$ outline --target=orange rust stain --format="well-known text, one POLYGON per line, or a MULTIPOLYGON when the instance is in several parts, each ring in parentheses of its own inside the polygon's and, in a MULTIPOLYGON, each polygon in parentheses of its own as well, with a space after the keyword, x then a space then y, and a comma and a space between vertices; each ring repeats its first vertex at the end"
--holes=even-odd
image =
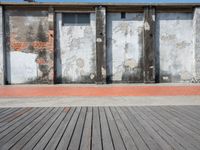
POLYGON ((124 86, 104 87, 74 87, 66 87, 54 86, 36 87, 22 86, 24 87, 7 86, 5 87, 0 87, 0 97, 4 97, 8 96, 13 97, 19 96, 20 97, 24 97, 45 96, 185 96, 200 95, 200 86, 124 86))
POLYGON ((69 107, 65 107, 64 110, 64 112, 68 112, 70 108, 69 107))
POLYGON ((38 58, 36 61, 37 63, 41 65, 46 64, 46 62, 44 58, 38 58))

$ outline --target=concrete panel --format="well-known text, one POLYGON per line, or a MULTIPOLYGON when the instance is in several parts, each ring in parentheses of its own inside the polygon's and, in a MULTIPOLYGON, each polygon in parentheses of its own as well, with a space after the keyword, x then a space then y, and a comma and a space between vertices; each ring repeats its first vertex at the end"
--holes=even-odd
POLYGON ((96 43, 95 18, 95 13, 91 13, 90 16, 90 24, 83 24, 85 25, 78 24, 72 25, 74 24, 62 25, 62 13, 57 13, 56 17, 57 27, 57 50, 57 60, 56 64, 57 68, 56 67, 57 78, 59 82, 66 83, 93 83, 95 82, 96 74, 96 43))
POLYGON ((38 65, 35 61, 37 57, 37 54, 25 53, 18 51, 13 51, 15 52, 10 52, 10 62, 12 62, 9 66, 11 67, 7 69, 10 70, 8 76, 10 77, 9 81, 12 83, 18 84, 19 83, 26 83, 28 81, 32 81, 36 80, 38 75, 37 74, 37 69, 38 65))
POLYGON ((7 79, 8 83, 12 84, 27 83, 49 83, 53 82, 53 45, 52 47, 53 41, 53 31, 49 30, 48 21, 48 11, 20 11, 7 10, 6 13, 6 38, 8 39, 6 44, 7 60, 7 79), (27 68, 25 67, 30 66, 27 68))
POLYGON ((3 10, 1 5, 0 7, 0 85, 3 85, 4 83, 4 50, 3 41, 4 37, 3 30, 3 10))
POLYGON ((111 81, 118 82, 143 82, 142 56, 143 46, 143 14, 141 13, 126 13, 126 17, 125 19, 121 19, 121 13, 108 13, 107 18, 107 66, 108 70, 107 73, 111 81))
POLYGON ((159 13, 158 15, 157 13, 156 24, 156 37, 157 51, 159 51, 160 61, 160 82, 192 82, 192 81, 194 74, 194 58, 193 29, 193 14, 191 13, 159 13))

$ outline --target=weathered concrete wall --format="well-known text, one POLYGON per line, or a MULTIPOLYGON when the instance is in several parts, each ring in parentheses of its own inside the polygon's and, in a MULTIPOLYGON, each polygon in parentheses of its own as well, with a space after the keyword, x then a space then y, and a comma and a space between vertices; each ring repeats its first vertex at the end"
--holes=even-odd
POLYGON ((193 19, 194 27, 193 25, 194 29, 194 47, 195 63, 195 76, 193 82, 197 82, 200 83, 200 7, 199 7, 195 9, 194 14, 194 21, 193 19))
POLYGON ((91 13, 90 16, 90 23, 88 26, 87 24, 83 25, 79 24, 74 25, 68 24, 70 25, 62 25, 62 13, 57 13, 56 17, 57 27, 57 47, 56 51, 57 53, 57 63, 56 67, 57 78, 63 83, 91 83, 95 82, 96 74, 96 37, 95 33, 96 33, 95 17, 95 13, 91 13))
POLYGON ((194 60, 193 27, 193 14, 191 13, 158 13, 157 16, 156 21, 157 19, 156 26, 156 38, 157 50, 159 53, 160 65, 159 63, 160 69, 160 82, 192 82, 192 81, 194 74, 194 60))
POLYGON ((3 42, 4 38, 3 29, 3 10, 1 5, 0 7, 0 85, 3 85, 4 83, 4 49, 3 42))
POLYGON ((116 82, 143 82, 142 56, 143 46, 143 28, 144 18, 142 13, 126 13, 126 17, 125 19, 121 19, 121 13, 108 13, 107 16, 107 66, 108 70, 107 73, 111 81, 116 82))
POLYGON ((6 37, 7 41, 6 45, 7 57, 7 79, 8 83, 12 84, 31 83, 52 83, 53 81, 53 30, 49 28, 48 15, 48 11, 19 11, 7 10, 5 14, 6 16, 6 37))

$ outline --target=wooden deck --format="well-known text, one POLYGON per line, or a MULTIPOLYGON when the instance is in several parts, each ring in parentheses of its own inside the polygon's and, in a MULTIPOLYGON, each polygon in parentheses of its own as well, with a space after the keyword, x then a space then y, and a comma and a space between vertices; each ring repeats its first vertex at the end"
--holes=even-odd
POLYGON ((19 150, 20 149, 29 150, 33 149, 40 150, 44 149, 49 150, 53 149, 65 150, 63 149, 75 150, 79 149, 84 150, 134 150, 173 150, 171 149, 180 150, 200 150, 200 106, 154 106, 149 107, 93 107, 49 108, 0 108, 0 149, 4 150, 5 149, 19 150))

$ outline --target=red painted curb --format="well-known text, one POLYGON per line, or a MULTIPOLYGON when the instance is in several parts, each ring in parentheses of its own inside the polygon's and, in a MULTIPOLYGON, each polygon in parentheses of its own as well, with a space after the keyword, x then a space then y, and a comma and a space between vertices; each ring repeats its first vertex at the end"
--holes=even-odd
POLYGON ((200 86, 125 86, 105 87, 75 87, 63 87, 57 86, 43 87, 16 87, 10 86, 12 87, 6 86, 8 87, 0 87, 0 97, 37 97, 60 96, 191 96, 200 95, 200 86))

